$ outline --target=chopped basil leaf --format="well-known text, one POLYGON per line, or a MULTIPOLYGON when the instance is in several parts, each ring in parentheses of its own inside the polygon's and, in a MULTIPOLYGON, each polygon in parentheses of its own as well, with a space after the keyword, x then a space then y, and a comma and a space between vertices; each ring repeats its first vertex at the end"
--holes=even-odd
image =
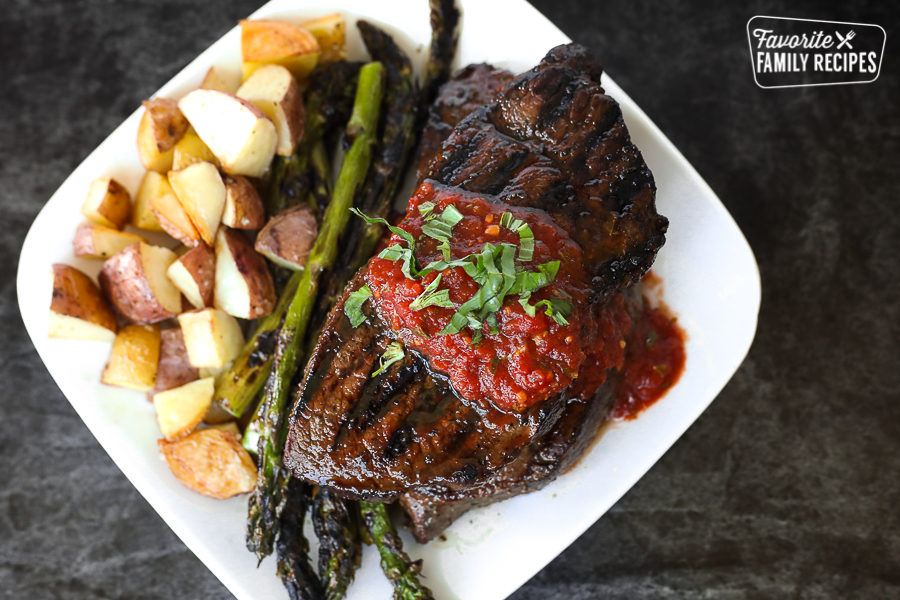
POLYGON ((444 243, 448 243, 452 233, 453 227, 463 219, 463 215, 452 205, 448 205, 440 215, 434 215, 434 218, 427 221, 422 227, 422 233, 432 238, 444 243))
POLYGON ((353 327, 357 327, 363 323, 366 318, 361 309, 366 300, 373 295, 368 285, 364 285, 350 294, 345 303, 344 308, 345 315, 349 318, 353 327))
POLYGON ((379 368, 371 375, 374 377, 384 373, 390 365, 404 358, 405 356, 402 345, 398 342, 392 342, 386 349, 379 360, 379 368))
POLYGON ((425 202, 419 203, 418 210, 421 216, 428 219, 430 212, 431 214, 435 207, 436 206, 434 202, 425 202))
POLYGON ((436 247, 441 250, 442 256, 444 261, 448 263, 451 261, 451 251, 450 246, 448 242, 442 242, 436 247))
POLYGON ((558 324, 563 326, 568 325, 568 320, 565 318, 571 314, 572 306, 569 302, 555 297, 548 300, 543 300, 538 302, 534 305, 528 304, 528 298, 521 296, 519 301, 526 313, 530 316, 534 317, 538 308, 545 308, 544 313, 551 318, 558 324))
POLYGON ((377 218, 369 217, 354 207, 349 209, 354 214, 363 219, 366 223, 373 224, 380 224, 384 225, 393 233, 399 235, 402 239, 408 243, 410 251, 414 249, 415 241, 412 234, 398 227, 393 226, 384 219, 379 217, 377 218))
POLYGON ((650 330, 647 337, 646 342, 647 348, 652 347, 658 338, 658 335, 655 330, 650 330))
POLYGON ((514 218, 513 213, 505 212, 501 215, 500 226, 511 230, 519 234, 519 260, 526 262, 531 261, 533 257, 534 247, 535 243, 533 231, 523 220, 514 218))
POLYGON ((414 311, 418 311, 430 306, 437 306, 445 308, 453 308, 453 304, 449 297, 449 290, 445 289, 441 290, 437 290, 443 274, 439 274, 409 306, 410 310, 414 311))

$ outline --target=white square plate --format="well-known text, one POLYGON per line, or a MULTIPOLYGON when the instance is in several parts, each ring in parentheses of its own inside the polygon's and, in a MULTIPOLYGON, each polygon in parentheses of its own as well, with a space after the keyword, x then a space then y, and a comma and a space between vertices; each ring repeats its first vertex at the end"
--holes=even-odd
MULTIPOLYGON (((404 532, 404 541, 411 556, 424 558, 426 580, 438 599, 497 600, 506 597, 549 562, 603 514, 663 455, 719 393, 746 355, 754 336, 760 299, 760 283, 756 263, 745 239, 717 197, 676 149, 622 90, 604 75, 604 89, 620 103, 633 138, 656 177, 659 211, 670 219, 669 237, 653 269, 665 282, 665 299, 688 334, 686 367, 680 382, 659 402, 633 421, 613 425, 575 468, 541 491, 472 512, 448 529, 447 540, 419 546, 404 532)), ((257 570, 255 559, 243 546, 246 497, 217 502, 192 493, 176 481, 158 455, 156 441, 160 436, 152 405, 141 394, 99 384, 109 350, 107 343, 47 339, 50 264, 63 261, 96 276, 100 262, 75 259, 70 240, 82 219, 79 210, 91 179, 113 175, 134 193, 143 173, 134 142, 140 116, 139 109, 108 137, 67 179, 36 218, 22 249, 17 280, 19 304, 26 328, 49 372, 93 434, 132 483, 192 551, 240 600, 287 598, 269 558, 257 570)), ((524 0, 462 0, 463 21, 457 65, 486 61, 519 73, 536 65, 550 48, 570 40, 524 0)), ((427 1, 318 0, 299 10, 296 1, 273 0, 252 16, 273 16, 298 22, 339 10, 348 18, 351 58, 365 56, 353 23, 359 17, 383 24, 420 65, 430 34, 427 1)), ((236 83, 240 67, 240 35, 237 26, 159 90, 158 95, 175 99, 197 87, 212 64, 236 83)), ((363 566, 350 590, 350 598, 390 598, 391 588, 379 570, 376 552, 367 548, 363 566)))

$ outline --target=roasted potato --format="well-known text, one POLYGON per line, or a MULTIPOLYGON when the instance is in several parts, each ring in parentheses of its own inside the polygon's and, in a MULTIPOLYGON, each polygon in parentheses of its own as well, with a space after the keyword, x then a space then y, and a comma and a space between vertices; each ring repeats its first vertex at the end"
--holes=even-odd
POLYGON ((118 182, 111 178, 107 177, 93 180, 81 209, 82 214, 89 219, 101 225, 119 230, 128 222, 131 210, 131 200, 128 191, 118 182))
POLYGON ((214 300, 215 306, 236 317, 247 319, 252 319, 264 317, 271 313, 277 300, 272 277, 264 258, 254 250, 252 245, 242 232, 222 226, 216 238, 216 267, 214 300))
POLYGON ((212 402, 215 386, 213 378, 204 378, 187 383, 179 387, 156 393, 153 398, 159 424, 165 438, 170 441, 180 438, 189 433, 201 423, 212 402))
POLYGON ((289 156, 293 155, 303 135, 306 120, 303 99, 295 79, 287 69, 279 65, 264 65, 252 73, 236 92, 237 97, 251 102, 266 114, 276 125, 278 136, 276 153, 282 156, 289 156))
POLYGON ((102 375, 102 383, 148 393, 155 386, 160 350, 160 327, 156 324, 151 325, 127 325, 120 330, 114 341, 109 361, 102 375))
POLYGON ((145 174, 133 204, 131 216, 131 224, 138 228, 151 231, 164 231, 151 207, 151 200, 167 194, 174 194, 165 175, 149 169, 145 174))
POLYGON ((305 205, 299 205, 286 210, 272 218, 258 234, 255 245, 257 251, 273 262, 288 269, 297 270, 304 268, 310 252, 318 233, 318 228, 316 220, 310 208, 305 205))
POLYGON ((243 437, 237 423, 233 420, 230 421, 212 424, 207 427, 208 429, 212 429, 225 431, 232 432, 239 441, 243 437))
POLYGON ((143 237, 91 223, 83 223, 77 228, 73 243, 74 252, 77 257, 106 259, 127 247, 136 243, 147 242, 143 237))
POLYGON ((209 162, 219 166, 218 160, 212 152, 200 138, 194 133, 189 132, 175 145, 172 171, 178 171, 198 162, 209 162))
POLYGON ((241 20, 242 72, 245 80, 257 69, 267 64, 276 64, 286 67, 298 80, 302 80, 316 67, 319 57, 319 46, 314 35, 301 26, 281 21, 265 20, 241 20))
POLYGON ((99 278, 101 288, 116 310, 126 319, 139 324, 155 323, 176 316, 182 309, 181 293, 169 280, 166 272, 177 257, 172 251, 165 248, 139 243, 128 247, 116 254, 105 262, 99 278))
POLYGON ((179 101, 179 107, 199 136, 217 158, 223 170, 228 174, 258 177, 267 171, 274 155, 278 140, 277 130, 273 122, 261 110, 251 103, 224 92, 200 89, 192 91, 179 101))
POLYGON ((220 368, 238 355, 244 343, 243 333, 236 319, 222 310, 209 308, 182 313, 178 316, 190 362, 194 367, 220 368))
POLYGON ((198 162, 178 171, 169 171, 168 178, 176 196, 204 242, 211 246, 214 242, 216 232, 220 223, 224 209, 226 193, 225 185, 216 167, 210 162, 198 162))
POLYGON ((215 69, 215 67, 210 67, 199 89, 217 90, 229 93, 234 93, 234 89, 230 88, 215 69))
POLYGON ((193 247, 203 242, 201 236, 174 192, 150 199, 151 211, 164 231, 187 247, 193 247))
POLYGON ((185 486, 196 492, 215 499, 226 499, 235 495, 252 491, 256 482, 256 468, 253 460, 240 443, 234 432, 213 428, 197 430, 186 437, 173 442, 159 439, 158 446, 172 472, 185 486))
POLYGON ((199 244, 172 263, 167 272, 170 280, 184 295, 195 309, 213 306, 215 273, 215 256, 213 250, 204 244, 199 244))
POLYGON ((184 385, 200 379, 198 369, 190 364, 183 338, 181 328, 173 328, 160 331, 160 350, 156 383, 150 394, 151 398, 157 393, 180 387, 184 385))
POLYGON ((87 275, 71 266, 55 263, 52 268, 53 280, 53 290, 50 308, 48 335, 52 338, 80 339, 87 340, 113 341, 116 336, 117 326, 115 316, 103 297, 99 288, 87 275))
POLYGON ((224 180, 226 188, 226 195, 225 206, 222 217, 222 224, 235 229, 256 230, 262 228, 265 222, 265 210, 259 194, 250 181, 241 176, 226 176, 224 180))
POLYGON ((174 155, 174 147, 188 129, 188 123, 179 110, 176 102, 163 98, 157 98, 143 102, 145 111, 139 126, 137 141, 140 158, 144 166, 148 169, 160 172, 165 172, 171 169, 174 155))
POLYGON ((317 41, 320 51, 317 66, 324 66, 336 62, 347 59, 346 41, 345 37, 346 27, 344 17, 340 14, 332 14, 310 21, 304 22, 301 26, 312 34, 317 41))

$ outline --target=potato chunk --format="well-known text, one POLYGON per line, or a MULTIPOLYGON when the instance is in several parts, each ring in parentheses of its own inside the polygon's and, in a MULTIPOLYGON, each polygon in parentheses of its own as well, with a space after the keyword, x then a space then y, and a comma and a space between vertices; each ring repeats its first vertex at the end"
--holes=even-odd
POLYGON ((183 333, 185 344, 191 364, 196 367, 220 368, 238 355, 244 343, 243 333, 236 319, 220 309, 203 309, 183 313, 178 317, 183 333))
POLYGON ((202 162, 208 162, 212 163, 218 167, 219 165, 217 158, 199 136, 194 133, 188 133, 175 145, 172 170, 177 171, 181 170, 195 163, 202 162))
POLYGON ((181 243, 188 247, 193 247, 203 242, 201 236, 174 192, 150 199, 151 210, 163 230, 181 243))
POLYGON ((68 265, 56 264, 52 267, 53 277, 53 291, 50 312, 48 335, 52 338, 82 339, 87 340, 114 341, 117 328, 115 315, 104 299, 98 286, 84 273, 68 265))
POLYGON ((346 25, 342 14, 336 13, 310 21, 304 22, 301 26, 312 34, 318 42, 320 53, 317 66, 324 66, 336 62, 347 59, 346 40, 346 25))
POLYGON ((101 225, 119 230, 128 222, 131 210, 131 200, 128 192, 119 182, 109 177, 93 180, 81 209, 82 214, 89 219, 101 225))
POLYGON ((265 210, 260 195, 248 179, 240 176, 229 176, 225 178, 226 192, 225 206, 222 217, 222 224, 235 229, 254 230, 262 228, 265 222, 265 210))
POLYGON ((305 111, 302 97, 295 79, 287 69, 279 65, 264 65, 251 74, 236 92, 237 97, 253 103, 273 121, 277 129, 278 137, 276 153, 282 156, 292 156, 303 135, 305 124, 305 111))
POLYGON ((205 308, 213 305, 213 299, 215 272, 215 256, 212 250, 204 244, 199 244, 172 263, 168 270, 168 275, 173 284, 178 287, 190 303, 196 308, 205 308))
POLYGON ((176 388, 200 379, 199 370, 190 364, 183 338, 183 334, 180 328, 161 330, 160 341, 160 352, 157 376, 155 386, 150 393, 151 399, 157 393, 176 388))
POLYGON ((210 428, 196 431, 184 438, 173 442, 159 439, 158 446, 172 472, 185 486, 196 492, 215 499, 226 499, 235 495, 252 491, 256 482, 256 468, 252 458, 240 444, 236 435, 232 431, 210 428))
POLYGON ((102 383, 144 392, 152 391, 156 380, 160 348, 160 329, 158 325, 129 325, 120 330, 114 341, 109 361, 101 378, 102 383))
POLYGON ((199 88, 200 89, 206 89, 222 91, 229 93, 234 93, 234 89, 229 86, 214 67, 210 67, 204 79, 199 88))
POLYGON ((100 285, 106 296, 122 316, 136 323, 155 323, 172 317, 181 312, 182 304, 180 291, 169 281, 166 271, 177 257, 171 250, 141 243, 127 247, 106 261, 100 275, 100 285))
POLYGON ((261 318, 271 313, 277 300, 272 277, 264 258, 254 250, 252 245, 242 232, 223 226, 219 231, 216 241, 216 265, 214 298, 215 306, 236 317, 247 319, 261 318))
POLYGON ((188 122, 180 112, 176 102, 163 98, 157 98, 143 102, 145 111, 139 126, 137 142, 141 161, 146 168, 154 171, 165 172, 172 168, 173 152, 174 147, 188 129, 188 122))
POLYGON ((314 36, 306 29, 298 25, 281 21, 267 20, 241 20, 242 69, 245 80, 257 69, 266 64, 276 64, 286 67, 298 80, 302 80, 316 67, 319 56, 319 45, 314 36))
POLYGON ((306 205, 298 205, 282 212, 271 219, 259 233, 255 245, 255 249, 271 261, 288 269, 297 270, 304 268, 318 233, 318 228, 316 220, 310 208, 306 205))
POLYGON ((103 226, 90 223, 83 223, 77 228, 73 243, 74 254, 79 257, 103 259, 109 258, 123 249, 136 243, 147 242, 144 238, 137 235, 123 232, 103 226))
POLYGON ((170 171, 168 177, 177 198, 205 243, 210 246, 214 243, 215 235, 221 220, 225 204, 226 192, 225 185, 217 169, 213 164, 206 162, 198 162, 178 171, 170 171))
POLYGON ((170 441, 180 438, 189 433, 201 423, 212 402, 215 386, 213 378, 206 378, 191 382, 179 387, 156 393, 153 398, 159 424, 165 438, 170 441))
POLYGON ((131 218, 131 224, 138 228, 151 231, 164 231, 151 207, 151 200, 165 195, 174 193, 169 185, 166 175, 150 170, 146 172, 134 201, 131 218))

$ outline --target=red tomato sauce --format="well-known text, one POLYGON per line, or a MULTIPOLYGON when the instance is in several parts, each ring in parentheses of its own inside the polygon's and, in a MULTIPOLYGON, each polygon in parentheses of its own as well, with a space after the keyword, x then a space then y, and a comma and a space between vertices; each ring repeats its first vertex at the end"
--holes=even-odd
POLYGON ((636 418, 638 414, 661 398, 680 378, 685 366, 685 334, 664 308, 652 308, 645 301, 643 308, 633 327, 630 340, 626 347, 622 380, 610 418, 621 420, 636 418))
MULTIPOLYGON (((531 295, 531 304, 559 295, 570 297, 572 308, 567 325, 561 325, 539 310, 531 318, 518 301, 519 296, 507 296, 497 316, 498 332, 492 334, 487 324, 482 327, 483 340, 473 345, 471 328, 465 328, 457 334, 437 335, 450 321, 457 308, 477 292, 479 285, 460 267, 444 270, 439 289, 447 289, 454 308, 431 306, 414 312, 409 306, 438 275, 434 272, 419 279, 409 279, 403 274, 401 262, 375 258, 370 263, 366 278, 380 315, 404 343, 425 355, 434 369, 448 375, 455 390, 465 398, 476 400, 487 398, 500 409, 520 411, 564 390, 575 380, 597 335, 598 322, 590 317, 589 290, 581 263, 581 249, 544 211, 499 205, 472 194, 436 187, 426 181, 410 200, 405 219, 398 225, 416 239, 415 254, 420 267, 442 258, 438 241, 421 234, 425 220, 418 207, 425 201, 435 203, 434 213, 440 214, 451 203, 464 217, 453 229, 450 244, 451 258, 456 259, 481 251, 485 243, 519 245, 519 234, 499 226, 502 213, 508 212, 528 223, 534 234, 535 244, 533 260, 525 262, 516 259, 516 264, 534 270, 538 265, 559 259, 560 268, 553 282, 531 295)), ((388 245, 406 246, 400 235, 393 234, 388 245)))

